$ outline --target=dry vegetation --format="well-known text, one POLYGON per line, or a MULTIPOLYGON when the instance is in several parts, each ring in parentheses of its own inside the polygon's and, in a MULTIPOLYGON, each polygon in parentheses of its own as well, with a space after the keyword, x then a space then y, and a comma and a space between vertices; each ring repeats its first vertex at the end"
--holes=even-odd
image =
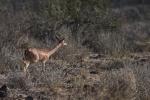
POLYGON ((24 100, 24 98, 30 95, 36 100, 149 100, 150 98, 150 56, 150 14, 150 4, 149 0, 71 0, 0 0, 0 74, 0 86, 6 84, 9 88, 6 100, 24 100), (60 49, 57 53, 50 58, 45 67, 40 62, 30 65, 28 72, 28 78, 23 71, 21 60, 23 56, 23 49, 20 48, 33 47, 52 48, 57 44, 56 35, 64 37, 68 44, 68 46, 60 49))

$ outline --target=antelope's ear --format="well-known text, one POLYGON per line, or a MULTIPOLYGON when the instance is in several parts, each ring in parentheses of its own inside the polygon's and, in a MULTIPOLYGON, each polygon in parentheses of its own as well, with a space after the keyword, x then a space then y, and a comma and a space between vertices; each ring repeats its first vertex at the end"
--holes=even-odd
POLYGON ((66 39, 64 38, 62 38, 62 41, 66 39))
POLYGON ((66 39, 64 38, 63 38, 58 42, 60 43, 66 39))
POLYGON ((56 40, 60 41, 60 37, 57 35, 55 35, 56 40))

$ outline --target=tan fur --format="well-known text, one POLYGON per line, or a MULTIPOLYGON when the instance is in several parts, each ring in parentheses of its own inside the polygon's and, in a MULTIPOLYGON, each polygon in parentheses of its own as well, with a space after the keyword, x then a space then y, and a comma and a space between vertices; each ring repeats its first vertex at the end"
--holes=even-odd
POLYGON ((51 49, 47 49, 33 48, 27 48, 24 53, 24 56, 23 61, 25 65, 24 70, 25 73, 27 70, 27 69, 31 63, 33 63, 42 62, 45 67, 45 63, 49 60, 49 57, 53 54, 60 48, 68 44, 63 41, 65 40, 62 40, 54 49, 50 50, 51 49))

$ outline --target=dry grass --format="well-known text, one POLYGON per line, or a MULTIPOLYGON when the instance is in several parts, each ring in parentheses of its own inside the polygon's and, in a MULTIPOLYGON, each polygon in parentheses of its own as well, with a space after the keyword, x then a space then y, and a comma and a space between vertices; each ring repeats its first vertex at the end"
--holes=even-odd
POLYGON ((105 57, 106 58, 100 58, 98 59, 103 61, 100 63, 94 61, 94 59, 91 59, 92 61, 80 64, 80 67, 78 64, 74 65, 71 64, 73 63, 65 63, 65 61, 56 60, 52 62, 48 62, 46 65, 45 70, 40 69, 42 68, 42 67, 40 63, 38 64, 34 64, 29 68, 30 76, 28 79, 22 72, 17 72, 13 73, 9 72, 6 75, 5 81, 10 89, 9 90, 9 98, 23 98, 29 95, 30 95, 39 100, 45 99, 56 100, 76 100, 80 99, 85 100, 89 99, 90 100, 95 100, 99 99, 104 100, 145 100, 149 98, 149 80, 148 74, 149 70, 148 65, 149 67, 149 62, 141 62, 143 61, 138 62, 135 60, 126 59, 121 61, 115 60, 111 60, 105 57))
POLYGON ((29 95, 33 96, 36 100, 148 100, 150 97, 150 82, 149 53, 144 53, 150 51, 149 40, 150 33, 149 26, 149 13, 150 15, 149 5, 141 5, 127 6, 111 8, 109 2, 102 0, 99 1, 95 0, 91 1, 80 0, 69 2, 69 0, 44 0, 46 1, 32 0, 28 1, 22 0, 1 0, 0 3, 0 56, 0 85, 5 84, 5 83, 9 86, 8 100, 15 99, 23 99, 29 95), (21 45, 24 48, 29 46, 32 47, 53 48, 57 42, 56 35, 64 37, 68 44, 68 46, 60 49, 57 53, 50 58, 45 67, 43 67, 41 63, 36 63, 31 65, 28 70, 28 79, 22 71, 22 64, 20 61, 23 56, 23 49, 20 49, 21 45), (72 9, 68 8, 72 7, 72 9))

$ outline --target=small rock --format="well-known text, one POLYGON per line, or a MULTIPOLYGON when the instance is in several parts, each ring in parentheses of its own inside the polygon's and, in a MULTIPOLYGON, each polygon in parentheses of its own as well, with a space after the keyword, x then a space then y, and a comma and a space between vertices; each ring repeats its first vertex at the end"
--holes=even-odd
POLYGON ((33 100, 33 97, 32 96, 28 96, 24 99, 27 100, 33 100))

